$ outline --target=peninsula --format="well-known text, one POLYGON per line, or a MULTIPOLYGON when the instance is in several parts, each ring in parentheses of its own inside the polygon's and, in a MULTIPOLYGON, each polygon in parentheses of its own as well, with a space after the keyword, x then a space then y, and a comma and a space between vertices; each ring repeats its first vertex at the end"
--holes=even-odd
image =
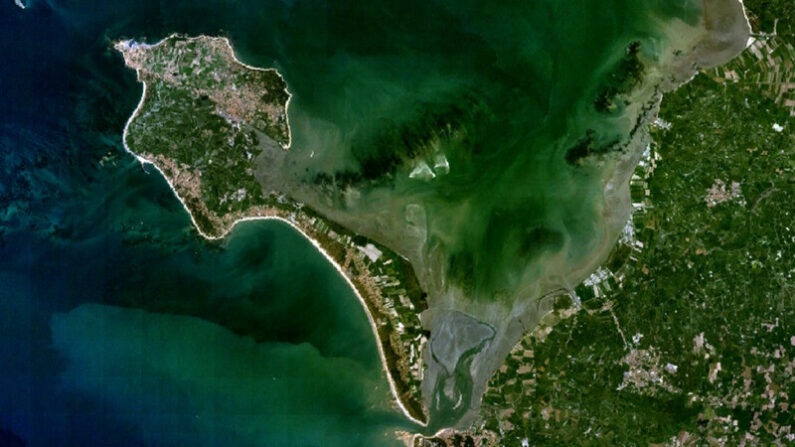
POLYGON ((427 335, 417 316, 428 307, 410 265, 389 249, 323 218, 309 208, 274 190, 268 191, 260 185, 257 174, 269 160, 289 148, 290 140, 287 111, 291 95, 277 70, 252 67, 238 61, 228 39, 208 36, 191 37, 172 35, 155 44, 120 41, 114 45, 144 85, 141 101, 125 127, 123 140, 126 148, 141 162, 153 165, 167 180, 200 234, 207 239, 222 238, 237 222, 255 219, 277 219, 288 223, 311 241, 350 284, 363 305, 376 337, 380 356, 398 406, 408 418, 422 425, 427 422, 427 411, 422 404, 420 390, 422 374, 421 359, 427 335))
POLYGON ((700 69, 725 63, 745 47, 749 31, 741 3, 735 0, 703 0, 697 19, 649 22, 655 36, 621 39, 603 60, 589 68, 575 99, 559 101, 559 120, 528 109, 516 96, 522 80, 496 75, 489 89, 469 85, 434 102, 401 110, 400 116, 376 122, 335 147, 295 145, 287 114, 292 95, 276 70, 255 68, 239 62, 226 38, 171 36, 152 46, 125 40, 114 45, 144 85, 142 100, 125 127, 124 146, 143 162, 151 163, 163 174, 204 238, 220 238, 242 219, 283 219, 310 238, 352 284, 368 313, 387 375, 400 410, 428 430, 467 426, 478 413, 488 381, 520 339, 549 313, 562 293, 577 302, 575 288, 605 260, 630 216, 629 180, 649 140, 649 125, 656 117, 662 94, 686 82, 700 69))

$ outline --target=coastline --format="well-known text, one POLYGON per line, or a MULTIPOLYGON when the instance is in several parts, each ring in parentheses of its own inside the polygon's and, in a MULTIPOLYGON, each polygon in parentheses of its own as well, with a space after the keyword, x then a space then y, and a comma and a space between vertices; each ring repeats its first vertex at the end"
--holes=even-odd
MULTIPOLYGON (((256 67, 242 62, 238 57, 228 37, 216 37, 203 34, 191 37, 187 37, 177 33, 172 33, 153 44, 149 44, 135 41, 131 39, 118 40, 112 43, 112 46, 123 55, 123 51, 119 47, 123 45, 128 48, 140 47, 147 48, 154 48, 173 38, 182 38, 188 41, 192 41, 204 39, 220 39, 226 46, 229 50, 233 61, 240 66, 250 70, 275 73, 286 85, 284 90, 288 97, 284 107, 288 141, 286 145, 282 145, 283 149, 289 150, 292 144, 292 130, 290 126, 289 115, 289 109, 290 103, 294 95, 290 92, 288 84, 280 72, 275 68, 270 68, 256 67)), ((140 80, 139 71, 141 70, 136 69, 136 74, 140 82, 144 85, 144 89, 141 99, 136 108, 125 124, 123 138, 126 139, 127 129, 132 119, 136 117, 142 106, 145 98, 146 90, 146 82, 140 80)), ((126 146, 125 140, 125 149, 132 153, 126 146)), ((224 237, 225 233, 219 237, 224 237)))
MULTIPOLYGON (((235 219, 232 223, 225 226, 219 235, 210 235, 201 230, 193 213, 177 191, 172 181, 156 163, 132 151, 126 143, 130 124, 138 116, 146 100, 148 84, 138 78, 143 85, 141 96, 137 106, 126 122, 122 134, 122 143, 125 151, 132 155, 142 166, 147 165, 153 166, 165 180, 174 195, 188 214, 193 227, 202 238, 209 241, 224 239, 234 228, 238 223, 263 220, 278 220, 288 225, 308 240, 318 251, 334 268, 352 290, 362 306, 366 315, 377 346, 380 361, 396 405, 402 414, 413 423, 426 428, 428 422, 420 420, 411 413, 401 397, 394 379, 390 370, 386 355, 376 323, 369 306, 356 285, 344 271, 342 267, 321 245, 296 223, 284 217, 278 215, 250 216, 235 219)), ((263 71, 274 71, 281 77, 277 69, 253 67, 241 62, 237 57, 228 38, 224 37, 222 39, 229 48, 235 61, 246 68, 263 71)), ((288 144, 282 147, 287 151, 292 143, 288 109, 292 94, 285 88, 289 96, 285 106, 285 110, 288 133, 288 144)), ((161 44, 170 38, 180 36, 174 33, 154 44, 136 44, 151 47, 161 44)), ((201 35, 188 39, 212 38, 209 36, 201 35)), ((117 42, 113 46, 123 43, 129 45, 130 40, 117 42)))
MULTIPOLYGON (((751 111, 771 99, 788 114, 783 98, 777 95, 779 86, 786 83, 791 72, 784 71, 783 76, 776 76, 772 86, 765 85, 765 73, 781 74, 775 70, 791 61, 791 45, 783 52, 772 55, 773 61, 766 60, 768 47, 747 49, 737 57, 718 67, 702 70, 690 84, 682 83, 680 90, 665 92, 665 102, 661 102, 660 117, 651 127, 651 142, 631 176, 632 217, 610 256, 576 291, 584 301, 582 306, 575 300, 571 305, 553 313, 543 330, 534 335, 526 335, 510 354, 515 363, 505 363, 492 379, 487 395, 492 398, 484 403, 480 428, 484 423, 498 428, 501 434, 517 439, 525 434, 523 420, 538 427, 544 423, 523 415, 522 410, 538 415, 538 408, 570 409, 581 402, 590 402, 581 407, 590 410, 574 414, 584 415, 591 414, 602 399, 592 399, 599 395, 605 382, 619 384, 618 391, 626 387, 627 392, 635 396, 661 396, 656 392, 665 393, 658 403, 677 395, 688 397, 687 407, 697 408, 697 401, 705 407, 698 407, 698 429, 691 429, 678 421, 669 427, 666 438, 646 439, 644 443, 665 443, 666 439, 691 443, 696 443, 719 439, 732 445, 741 440, 758 441, 768 435, 767 441, 772 444, 782 432, 759 429, 767 424, 776 427, 776 412, 766 413, 757 409, 753 425, 734 415, 740 422, 739 428, 722 431, 717 424, 708 428, 702 416, 725 406, 742 408, 750 414, 755 406, 744 401, 745 395, 737 400, 737 390, 744 390, 728 374, 719 379, 712 375, 708 379, 711 389, 700 386, 689 387, 697 379, 690 379, 687 384, 667 376, 663 379, 658 373, 674 375, 678 365, 691 363, 687 353, 680 355, 675 353, 681 339, 688 340, 690 336, 677 337, 677 334, 687 329, 700 328, 711 321, 708 309, 715 305, 707 301, 706 308, 699 297, 694 304, 683 292, 691 291, 688 280, 665 289, 667 301, 659 304, 666 312, 658 311, 654 316, 646 315, 639 325, 637 319, 632 319, 658 298, 660 289, 650 282, 681 278, 675 272, 691 269, 684 278, 701 278, 700 274, 691 272, 706 271, 709 266, 710 278, 699 282, 698 292, 693 295, 712 296, 727 284, 721 277, 732 276, 733 269, 716 270, 712 280, 713 264, 709 255, 736 230, 721 228, 722 219, 718 217, 711 221, 704 216, 750 215, 763 216, 755 207, 761 201, 788 180, 779 169, 774 170, 782 177, 771 181, 769 188, 748 192, 745 187, 760 178, 768 179, 773 170, 767 164, 754 167, 755 174, 745 174, 745 168, 755 154, 756 149, 749 149, 746 157, 744 148, 754 148, 769 144, 775 148, 775 142, 782 141, 770 136, 770 118, 776 116, 776 112, 760 112, 761 117, 748 118, 754 128, 764 129, 753 137, 734 138, 721 136, 726 126, 711 127, 710 123, 731 124, 732 129, 744 124, 744 118, 731 111, 743 106, 743 100, 751 101, 751 111), (594 386, 572 379, 566 381, 568 387, 583 385, 583 396, 587 394, 591 399, 586 399, 574 394, 550 397, 549 387, 559 383, 554 375, 547 375, 544 381, 534 382, 526 394, 524 389, 517 391, 510 387, 510 382, 530 377, 527 370, 543 366, 549 370, 546 361, 556 366, 554 370, 568 372, 566 359, 555 362, 555 347, 565 340, 571 340, 571 333, 584 329, 601 334, 602 343, 591 343, 573 338, 577 347, 571 349, 571 356, 582 360, 602 356, 610 359, 609 365, 620 364, 625 372, 623 378, 608 366, 600 371, 598 380, 593 380, 594 386), (710 191, 701 187, 704 179, 724 178, 731 171, 731 180, 742 186, 740 196, 724 196, 720 201, 737 201, 723 209, 710 202, 710 191), (676 313, 678 308, 681 316, 683 308, 695 313, 693 324, 667 326, 668 316, 676 313), (546 337, 558 321, 573 316, 572 320, 560 328, 556 328, 554 341, 544 342, 546 337), (642 323, 647 317, 655 321, 654 332, 642 323), (597 324, 584 321, 598 314, 604 321, 597 324), (505 417, 501 411, 509 407, 516 408, 515 414, 505 417), (749 62, 760 61, 760 65, 742 72, 749 62), (704 228, 712 228, 713 232, 701 233, 701 237, 693 235, 704 228), (516 362, 525 368, 523 373, 511 368, 516 362), (657 366, 636 366, 651 359, 657 366), (671 303, 677 295, 685 297, 680 303, 671 303), (535 350, 542 355, 527 355, 528 350, 535 350), (672 383, 680 386, 669 394, 672 383), (732 76, 734 72, 741 72, 739 80, 732 76), (691 199, 697 201, 703 209, 693 205, 691 199), (669 241, 661 246, 654 243, 663 240, 669 241), (680 172, 687 172, 686 177, 676 177, 680 172), (717 243, 712 235, 722 235, 717 243), (702 398, 699 394, 710 394, 710 398, 702 398), (655 347, 662 354, 656 358, 655 347), (645 332, 649 337, 640 342, 645 332), (742 173, 734 174, 736 166, 742 173), (545 395, 550 400, 538 399, 545 395), (724 143, 717 148, 716 141, 724 143), (762 414, 769 417, 766 423, 762 414)), ((728 343, 719 346, 719 342, 706 358, 713 362, 729 356, 740 358, 736 351, 747 352, 748 348, 728 343)), ((744 333, 747 339, 758 325, 758 320, 750 319, 753 323, 724 326, 713 330, 713 334, 744 333)), ((601 425, 630 432, 622 422, 626 414, 625 409, 608 413, 601 420, 611 420, 601 425)), ((770 227, 753 225, 753 229, 763 229, 788 222, 783 211, 777 209, 769 219, 770 227)), ((761 351, 779 341, 775 339, 764 339, 749 345, 761 351)), ((593 435, 593 425, 581 426, 577 433, 593 435)), ((744 290, 741 286, 752 282, 736 277, 737 285, 736 290, 744 290)), ((773 285, 766 296, 774 300, 778 289, 773 285)), ((769 163, 787 162, 785 152, 780 152, 780 158, 769 163)), ((707 368, 697 368, 696 373, 707 377, 707 368)), ((742 367, 756 368, 752 362, 743 360, 742 367)), ((567 430, 561 423, 561 428, 550 432, 559 435, 567 430)), ((623 435, 623 443, 636 437, 636 433, 631 436, 623 435)), ((754 242, 746 242, 741 235, 736 238, 749 246, 753 246, 754 242)), ((742 292, 728 294, 735 298, 742 298, 742 292)), ((786 275, 785 263, 777 271, 786 275)), ((743 11, 746 19, 755 10, 743 11)), ((635 426, 645 433, 644 423, 635 426)), ((774 277, 776 269, 771 269, 768 278, 774 277)), ((566 421, 577 418, 565 413, 566 421)), ((770 307, 772 315, 776 316, 775 307, 770 307)), ((679 413, 674 409, 669 414, 674 416, 679 413)), ((473 437, 483 435, 475 430, 473 437)), ((751 33, 760 32, 749 26, 751 33)), ((733 427, 731 419, 725 427, 733 427)), ((459 432, 466 440, 467 432, 459 432)), ((772 321, 770 314, 766 314, 767 321, 772 321)), ((721 303, 726 303, 726 298, 719 298, 721 303)), ((740 312, 731 315, 738 317, 740 312)), ((765 236, 758 236, 757 241, 765 236)))
MULTIPOLYGON (((196 220, 195 216, 177 190, 174 183, 155 162, 135 153, 127 146, 126 141, 129 125, 139 114, 147 95, 147 82, 141 81, 144 85, 141 100, 125 125, 123 136, 124 147, 142 164, 147 163, 153 165, 165 178, 172 191, 189 214, 192 224, 200 235, 207 240, 216 240, 224 238, 239 222, 274 219, 283 221, 301 233, 326 257, 354 290, 367 315, 377 342, 380 357, 391 389, 399 408, 408 419, 424 427, 428 424, 413 416, 402 399, 392 374, 382 342, 383 337, 379 334, 375 316, 371 311, 364 296, 355 281, 345 270, 341 263, 300 225, 277 212, 271 214, 236 217, 230 222, 222 220, 217 234, 209 234, 201 229, 196 220)), ((627 199, 629 195, 629 180, 645 145, 643 136, 648 132, 648 128, 657 116, 656 107, 662 99, 662 91, 649 102, 656 102, 655 106, 641 114, 643 119, 639 123, 641 130, 631 140, 626 155, 616 161, 611 173, 604 178, 604 190, 606 228, 612 228, 616 225, 622 228, 626 220, 620 217, 631 214, 631 204, 627 199)), ((563 279, 570 286, 577 282, 577 278, 586 276, 603 263, 615 241, 610 242, 611 231, 606 231, 597 253, 585 260, 563 279)), ((693 65, 693 61, 686 58, 679 67, 669 66, 669 73, 661 73, 657 85, 665 85, 664 90, 674 89, 692 79, 702 67, 693 65), (683 75, 689 71, 688 77, 683 75), (667 76, 671 76, 670 82, 667 76)), ((239 61, 228 39, 224 37, 224 41, 231 50, 233 58, 240 65, 250 69, 267 71, 272 69, 253 67, 239 61)), ((289 125, 289 115, 286 111, 293 96, 288 92, 289 97, 285 106, 285 112, 288 125, 288 144, 283 148, 288 149, 292 141, 289 125)), ((740 5, 747 24, 747 15, 741 1, 736 0, 740 5)), ((709 29, 704 27, 703 39, 711 35, 709 29)), ((155 46, 178 34, 173 34, 153 45, 155 46)), ((503 333, 506 342, 513 334, 503 333)), ((201 35, 190 39, 210 38, 209 36, 201 35)), ((520 315, 510 315, 520 319, 524 312, 520 315)), ((699 54, 686 54, 697 58, 699 54)), ((250 209, 241 213, 255 211, 250 209)), ((711 0, 705 0, 705 4, 711 0)))
MULTIPOLYGON (((630 192, 630 180, 649 141, 649 130, 658 116, 658 110, 665 93, 676 89, 692 80, 701 70, 726 63, 747 47, 748 40, 743 36, 751 30, 742 0, 702 0, 705 10, 718 9, 717 17, 711 16, 712 22, 702 20, 691 35, 671 33, 683 40, 677 44, 689 46, 689 52, 683 50, 679 57, 676 43, 671 45, 669 59, 661 57, 660 71, 653 73, 656 77, 645 87, 648 98, 636 103, 639 108, 637 116, 637 130, 627 142, 625 152, 613 159, 614 166, 603 179, 603 190, 605 231, 598 247, 593 254, 576 265, 566 274, 544 282, 539 289, 545 291, 537 298, 513 309, 507 318, 518 324, 505 324, 494 338, 497 342, 491 349, 491 355, 482 361, 490 366, 483 368, 484 375, 474 376, 473 402, 470 410, 460 419, 455 428, 460 429, 466 428, 476 417, 482 402, 480 398, 485 390, 490 376, 499 366, 527 329, 524 322, 533 320, 544 297, 557 290, 567 290, 573 297, 575 288, 608 261, 609 256, 633 210, 630 192), (719 28, 727 24, 721 19, 734 18, 736 5, 740 6, 742 24, 730 20, 731 29, 719 28), (738 43, 742 36, 742 49, 738 43), (487 370, 492 372, 485 376, 487 370)), ((644 95, 642 90, 633 95, 644 95)))
MULTIPOLYGON (((660 79, 650 87, 654 90, 647 101, 643 102, 638 113, 637 130, 626 144, 627 152, 625 156, 616 159, 616 165, 611 174, 605 178, 603 185, 603 195, 607 205, 612 201, 616 204, 605 206, 605 217, 609 221, 612 217, 619 230, 624 227, 633 210, 630 198, 629 182, 649 141, 649 130, 659 115, 659 108, 667 92, 673 91, 688 83, 702 70, 725 64, 747 48, 751 38, 743 39, 744 47, 735 53, 729 48, 730 57, 726 57, 727 52, 723 50, 713 54, 709 49, 705 51, 699 46, 716 31, 707 24, 703 24, 705 33, 693 47, 691 58, 685 57, 686 65, 678 64, 676 59, 670 61, 669 73, 661 73, 660 79), (614 218, 626 214, 627 218, 614 218), (621 209, 621 204, 626 205, 621 209)), ((615 241, 603 244, 602 253, 587 260, 572 273, 574 278, 584 278, 601 266, 615 244, 615 241)), ((739 4, 747 31, 743 34, 750 34, 752 29, 742 0, 727 0, 727 4, 739 4)), ((702 0, 703 8, 708 8, 707 3, 724 1, 726 0, 702 0)), ((735 29, 728 33, 735 39, 740 36, 733 35, 743 30, 735 29)), ((582 280, 573 282, 579 284, 582 280)))

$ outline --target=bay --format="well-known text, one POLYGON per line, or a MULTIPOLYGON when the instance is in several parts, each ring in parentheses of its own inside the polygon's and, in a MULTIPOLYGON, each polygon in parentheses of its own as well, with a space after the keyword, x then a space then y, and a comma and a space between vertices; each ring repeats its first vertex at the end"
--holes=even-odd
MULTIPOLYGON (((302 0, 288 1, 30 1, 24 11, 8 0, 0 5, 0 90, 0 360, 0 429, 35 445, 222 445, 231 439, 235 445, 388 445, 393 430, 412 428, 389 404, 389 392, 364 311, 337 272, 297 233, 277 221, 242 224, 224 241, 209 243, 196 236, 184 211, 155 169, 142 167, 123 151, 120 133, 142 90, 109 44, 121 38, 155 41, 173 32, 230 36, 241 59, 252 65, 278 67, 295 96, 290 109, 296 155, 317 151, 318 164, 340 170, 352 166, 352 147, 390 125, 411 123, 423 110, 470 102, 473 95, 491 110, 493 121, 467 123, 484 155, 476 164, 453 172, 439 194, 453 200, 476 167, 490 166, 475 186, 482 201, 495 191, 523 210, 513 220, 563 227, 584 253, 599 227, 590 218, 600 210, 592 174, 572 176, 559 154, 590 126, 615 132, 627 123, 598 122, 585 110, 609 65, 632 39, 662 39, 653 25, 667 16, 695 20, 698 11, 691 3, 614 1, 606 2, 386 2, 302 0), (490 191, 502 172, 532 179, 528 196, 519 200, 505 185, 490 191), (518 161, 535 167, 529 172, 510 172, 518 161)), ((482 236, 488 212, 467 231, 482 236)), ((450 156, 454 169, 467 164, 450 156)), ((494 259, 495 270, 511 271, 494 259)))

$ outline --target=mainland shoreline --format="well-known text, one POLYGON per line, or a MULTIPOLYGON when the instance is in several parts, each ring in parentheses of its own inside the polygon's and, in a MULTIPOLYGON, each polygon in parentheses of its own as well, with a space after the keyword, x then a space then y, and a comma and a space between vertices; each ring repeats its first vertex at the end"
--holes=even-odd
MULTIPOLYGON (((667 32, 679 39, 670 45, 669 54, 662 54, 652 82, 640 88, 649 90, 647 99, 633 104, 639 108, 635 132, 627 142, 624 154, 614 158, 612 172, 603 178, 603 188, 605 231, 597 247, 591 255, 569 269, 567 273, 542 282, 539 298, 513 308, 507 318, 517 324, 503 324, 495 337, 496 344, 491 347, 490 354, 483 359, 484 367, 473 375, 473 396, 481 396, 485 391, 490 374, 484 372, 496 370, 513 347, 521 338, 522 332, 527 330, 522 321, 532 319, 544 305, 543 298, 556 290, 566 290, 574 296, 574 288, 607 261, 612 249, 616 244, 621 231, 632 215, 632 207, 629 182, 649 140, 649 128, 658 116, 658 109, 665 93, 676 89, 693 79, 700 70, 713 67, 728 62, 747 47, 751 28, 742 0, 701 0, 704 16, 695 27, 670 27, 667 32)), ((456 427, 463 428, 476 417, 480 407, 473 402, 472 409, 460 419, 456 427)), ((635 92, 639 97, 644 92, 635 92)))
MULTIPOLYGON (((339 261, 326 250, 317 239, 310 235, 311 231, 304 228, 287 214, 283 215, 277 210, 269 211, 273 214, 265 214, 236 217, 229 223, 225 221, 221 232, 215 235, 204 232, 198 224, 193 213, 177 190, 172 180, 155 162, 133 152, 127 145, 126 141, 130 124, 139 114, 147 96, 147 83, 143 80, 143 91, 137 107, 125 124, 122 140, 125 150, 130 153, 142 164, 151 164, 162 174, 174 194, 188 213, 192 224, 203 238, 210 240, 222 239, 240 222, 259 220, 279 220, 286 223, 309 240, 334 267, 350 286, 364 308, 373 333, 376 337, 379 354, 390 388, 400 411, 411 421, 423 427, 427 427, 427 416, 424 422, 416 412, 410 411, 397 388, 383 345, 384 341, 368 303, 356 283, 345 271, 339 261)), ((617 163, 611 175, 606 177, 604 185, 605 219, 614 218, 630 214, 632 204, 624 198, 628 196, 628 180, 631 176, 644 145, 642 136, 657 116, 657 108, 664 95, 660 92, 651 99, 652 107, 644 113, 639 124, 642 129, 637 138, 629 142, 635 146, 627 151, 632 155, 617 163)), ((709 41, 706 45, 693 47, 691 57, 678 66, 673 66, 670 74, 673 78, 669 81, 659 81, 667 84, 665 90, 675 89, 692 79, 700 69, 726 62, 720 60, 722 52, 710 53, 714 48, 709 41)), ((569 274, 567 279, 586 275, 600 265, 613 244, 605 237, 594 255, 585 260, 569 274)), ((750 30, 747 14, 741 0, 702 0, 705 10, 711 8, 720 3, 731 8, 733 4, 738 4, 746 26, 750 30)), ((266 71, 275 70, 249 66, 237 59, 229 39, 222 37, 232 52, 234 60, 240 65, 250 69, 266 71)), ((285 112, 288 125, 288 143, 284 148, 289 148, 292 140, 287 110, 292 96, 290 92, 285 106, 285 112)), ((709 24, 700 24, 705 32, 700 44, 711 35, 709 24)), ((736 39, 743 36, 736 30, 727 32, 736 39)), ((177 34, 173 34, 150 46, 158 45, 177 34)), ((191 39, 213 38, 209 36, 201 35, 191 39)))

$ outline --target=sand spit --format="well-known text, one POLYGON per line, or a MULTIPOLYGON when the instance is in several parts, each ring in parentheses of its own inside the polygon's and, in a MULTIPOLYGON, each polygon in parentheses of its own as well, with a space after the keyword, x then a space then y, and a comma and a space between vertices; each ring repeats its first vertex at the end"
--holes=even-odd
MULTIPOLYGON (((473 314, 489 318, 484 322, 495 331, 487 337, 480 337, 477 341, 485 340, 483 349, 473 357, 470 371, 473 384, 467 400, 468 411, 455 424, 456 428, 465 426, 477 416, 482 394, 491 375, 500 365, 524 332, 532 327, 551 307, 551 300, 556 293, 570 291, 604 261, 630 215, 631 208, 628 182, 648 142, 648 127, 655 120, 663 92, 672 90, 693 77, 700 70, 725 63, 744 49, 748 41, 750 29, 742 4, 739 0, 703 0, 702 7, 704 12, 701 23, 694 27, 680 23, 672 25, 669 35, 676 36, 670 50, 662 55, 647 83, 633 98, 633 109, 629 113, 636 117, 639 131, 634 133, 625 153, 606 172, 603 185, 605 232, 593 254, 574 267, 562 259, 554 259, 549 270, 560 271, 558 275, 534 286, 533 291, 521 291, 529 296, 541 297, 534 300, 525 300, 508 310, 495 308, 481 309, 485 315, 473 314)), ((364 307, 376 339, 380 358, 398 408, 411 421, 423 427, 426 423, 412 416, 402 401, 392 376, 374 319, 363 296, 338 262, 314 239, 294 221, 279 215, 245 215, 225 224, 219 234, 207 234, 200 229, 192 212, 178 192, 172 180, 152 161, 132 152, 126 143, 129 125, 140 112, 147 94, 147 86, 144 81, 143 95, 137 107, 124 126, 124 148, 143 164, 152 164, 166 179, 170 187, 190 216, 192 222, 201 236, 207 239, 222 239, 237 223, 243 221, 276 219, 287 223, 306 237, 346 280, 364 307)), ((438 308, 429 310, 423 318, 432 334, 440 333, 439 328, 461 319, 467 309, 438 308)), ((439 363, 433 360, 431 350, 424 351, 424 360, 428 368, 423 380, 423 398, 428 409, 434 396, 436 380, 444 369, 439 363)), ((116 43, 116 48, 123 52, 137 44, 128 41, 116 43)), ((253 70, 264 70, 237 62, 253 70)), ((291 95, 284 108, 289 106, 291 95)), ((458 293, 452 289, 447 293, 458 293)))
MULTIPOLYGON (((367 317, 376 342, 381 363, 397 408, 410 421, 421 426, 426 426, 427 422, 414 417, 403 401, 390 371, 374 318, 364 298, 352 280, 333 257, 295 221, 277 214, 245 216, 234 220, 229 224, 224 226, 222 231, 217 234, 208 234, 201 230, 192 211, 178 192, 173 181, 155 161, 146 158, 132 151, 127 144, 127 138, 131 122, 138 116, 146 100, 148 84, 142 80, 143 86, 141 97, 136 108, 125 123, 122 138, 123 147, 129 153, 142 165, 151 165, 163 176, 172 192, 188 214, 193 226, 201 237, 209 241, 224 239, 237 224, 250 221, 269 220, 277 220, 287 224, 308 240, 327 260, 337 271, 352 290, 362 306, 367 317)), ((137 43, 131 40, 118 41, 112 46, 124 56, 127 63, 127 52, 139 48, 151 48, 164 43, 169 39, 180 36, 176 34, 172 34, 154 44, 137 43)), ((272 68, 263 68, 250 66, 238 60, 228 39, 222 38, 232 53, 233 59, 242 66, 254 70, 279 72, 272 68)), ((289 122, 289 113, 287 113, 288 143, 283 149, 289 149, 292 140, 289 122)), ((206 39, 214 39, 210 36, 200 35, 187 40, 206 39)), ((285 110, 289 110, 289 104, 292 96, 286 88, 289 97, 285 105, 285 110)), ((141 67, 133 67, 140 73, 141 67)))

